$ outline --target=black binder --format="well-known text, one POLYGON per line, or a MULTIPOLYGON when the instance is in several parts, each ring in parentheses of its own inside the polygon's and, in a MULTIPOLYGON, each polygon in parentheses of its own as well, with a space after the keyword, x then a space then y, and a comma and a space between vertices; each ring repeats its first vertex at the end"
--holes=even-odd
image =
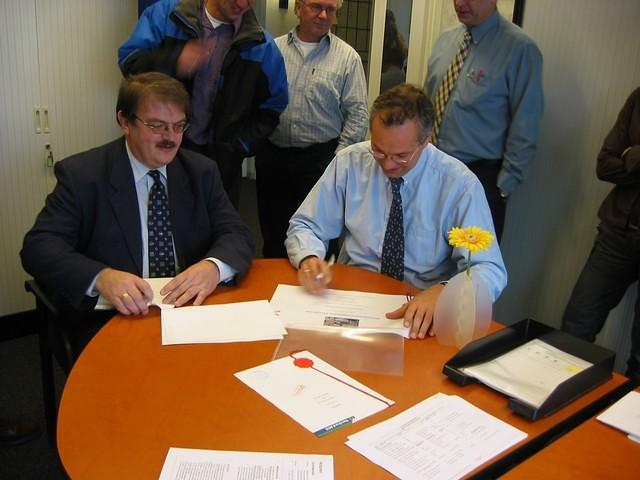
POLYGON ((487 336, 474 341, 466 345, 443 366, 443 373, 454 382, 462 386, 477 382, 476 379, 462 372, 461 368, 489 361, 529 341, 537 338, 565 352, 585 360, 592 365, 558 385, 540 406, 536 408, 516 398, 509 397, 509 408, 528 419, 533 421, 553 413, 611 378, 615 357, 614 352, 543 324, 531 319, 525 319, 487 336))

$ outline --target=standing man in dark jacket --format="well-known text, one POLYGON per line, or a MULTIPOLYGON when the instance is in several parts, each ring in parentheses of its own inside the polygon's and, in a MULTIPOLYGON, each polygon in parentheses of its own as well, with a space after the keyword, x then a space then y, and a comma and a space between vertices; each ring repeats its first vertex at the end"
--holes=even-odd
POLYGON ((183 146, 208 156, 218 163, 224 186, 233 204, 238 208, 242 158, 254 155, 256 146, 276 128, 280 113, 286 108, 288 100, 286 72, 283 58, 270 35, 262 29, 252 9, 253 0, 160 0, 144 10, 130 37, 118 50, 119 65, 124 75, 153 71, 165 73, 182 81, 192 97, 191 109, 188 115, 190 126, 185 135, 183 146))
MULTIPOLYGON (((601 222, 598 228, 599 232, 595 244, 573 291, 563 317, 562 329, 592 342, 602 328, 610 311, 618 304, 631 284, 640 279, 640 88, 637 88, 628 98, 610 132, 605 139, 597 160, 597 174, 599 179, 613 183, 614 187, 602 204, 598 212, 601 222)), ((635 304, 635 317, 632 329, 631 353, 628 362, 627 376, 640 382, 640 295, 635 304)))

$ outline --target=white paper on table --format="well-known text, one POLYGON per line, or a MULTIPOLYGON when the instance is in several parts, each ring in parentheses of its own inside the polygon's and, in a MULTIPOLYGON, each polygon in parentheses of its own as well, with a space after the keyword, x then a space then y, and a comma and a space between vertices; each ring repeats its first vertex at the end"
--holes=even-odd
POLYGON ((350 424, 391 406, 394 402, 353 379, 307 351, 301 351, 256 367, 236 373, 235 376, 293 419, 318 436, 322 436, 339 428, 350 424), (306 359, 312 361, 312 368, 297 367, 294 361, 298 364, 304 364, 306 359))
POLYGON ((282 339, 286 331, 281 322, 274 314, 267 300, 214 305, 182 307, 169 310, 162 310, 161 315, 162 344, 222 343, 276 339, 282 339))
POLYGON ((635 441, 640 437, 640 393, 636 391, 631 391, 624 396, 602 413, 596 417, 600 421, 629 434, 631 439, 635 441))
POLYGON ((457 396, 450 396, 438 393, 392 418, 350 436, 346 444, 370 460, 399 478, 440 480, 460 478, 496 455, 524 439, 527 434, 490 415, 457 396))
POLYGON ((159 480, 223 480, 254 479, 273 480, 286 479, 333 480, 333 455, 312 455, 256 452, 222 451, 196 449, 170 448, 164 463, 159 480))
MULTIPOLYGON (((146 304, 149 306, 156 305, 162 310, 175 308, 173 304, 163 304, 163 297, 160 293, 161 289, 170 281, 174 278, 170 277, 166 277, 164 278, 148 278, 144 279, 151 287, 153 291, 153 299, 146 304)), ((94 309, 97 310, 111 310, 115 307, 101 295, 100 295, 97 303, 94 309)))
POLYGON ((408 338, 409 328, 404 328, 402 319, 396 320, 387 319, 385 314, 398 308, 407 301, 405 295, 394 295, 330 289, 319 295, 309 293, 301 286, 279 284, 276 289, 270 301, 272 308, 281 319, 286 327, 303 328, 365 328, 371 331, 377 332, 398 334, 408 338))
POLYGON ((467 367, 460 369, 465 373, 477 379, 486 385, 496 390, 523 401, 532 406, 537 408, 543 403, 559 384, 592 365, 587 361, 558 349, 539 339, 534 339, 488 362, 467 367))

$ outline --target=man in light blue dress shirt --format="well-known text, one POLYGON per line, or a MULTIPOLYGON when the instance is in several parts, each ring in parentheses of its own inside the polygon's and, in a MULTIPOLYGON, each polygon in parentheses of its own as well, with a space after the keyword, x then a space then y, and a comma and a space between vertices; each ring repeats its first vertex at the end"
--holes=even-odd
MULTIPOLYGON (((343 233, 345 238, 337 261, 380 272, 383 243, 392 202, 391 178, 403 178, 401 187, 404 239, 404 281, 422 290, 407 304, 388 314, 389 318, 404 318, 412 338, 424 338, 429 332, 436 301, 443 287, 441 283, 466 268, 467 251, 448 245, 448 232, 454 227, 478 226, 490 232, 494 231, 489 209, 481 183, 462 163, 429 144, 434 120, 433 106, 422 89, 402 83, 379 96, 374 103, 370 116, 371 141, 360 142, 338 152, 308 196, 291 219, 286 244, 290 262, 297 268, 299 281, 311 292, 319 293, 326 289, 332 277, 328 263, 323 260, 329 240, 343 233)), ((499 248, 495 241, 487 251, 475 253, 472 258, 473 271, 483 279, 495 302, 508 281, 506 271, 499 248)))
POLYGON ((542 69, 542 56, 536 44, 517 26, 502 17, 497 10, 496 0, 454 0, 454 6, 461 24, 443 33, 434 46, 429 59, 425 90, 430 99, 435 98, 446 72, 462 41, 465 30, 469 30, 471 37, 468 54, 445 107, 436 144, 438 148, 464 162, 478 177, 483 184, 492 213, 495 227, 499 239, 503 228, 507 199, 524 179, 528 165, 535 157, 540 118, 543 110, 542 69))

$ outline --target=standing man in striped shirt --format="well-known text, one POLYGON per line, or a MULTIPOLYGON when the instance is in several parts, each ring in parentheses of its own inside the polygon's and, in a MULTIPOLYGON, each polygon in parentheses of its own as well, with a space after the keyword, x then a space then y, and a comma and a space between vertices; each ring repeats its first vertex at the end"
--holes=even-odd
POLYGON ((273 257, 287 258, 284 242, 290 218, 305 198, 338 150, 365 139, 368 122, 366 84, 361 58, 353 48, 330 32, 343 0, 296 0, 295 11, 300 23, 287 34, 275 40, 285 60, 290 101, 280 118, 280 123, 263 149, 256 158, 258 207, 262 235, 264 240, 263 255, 268 258, 273 257))

